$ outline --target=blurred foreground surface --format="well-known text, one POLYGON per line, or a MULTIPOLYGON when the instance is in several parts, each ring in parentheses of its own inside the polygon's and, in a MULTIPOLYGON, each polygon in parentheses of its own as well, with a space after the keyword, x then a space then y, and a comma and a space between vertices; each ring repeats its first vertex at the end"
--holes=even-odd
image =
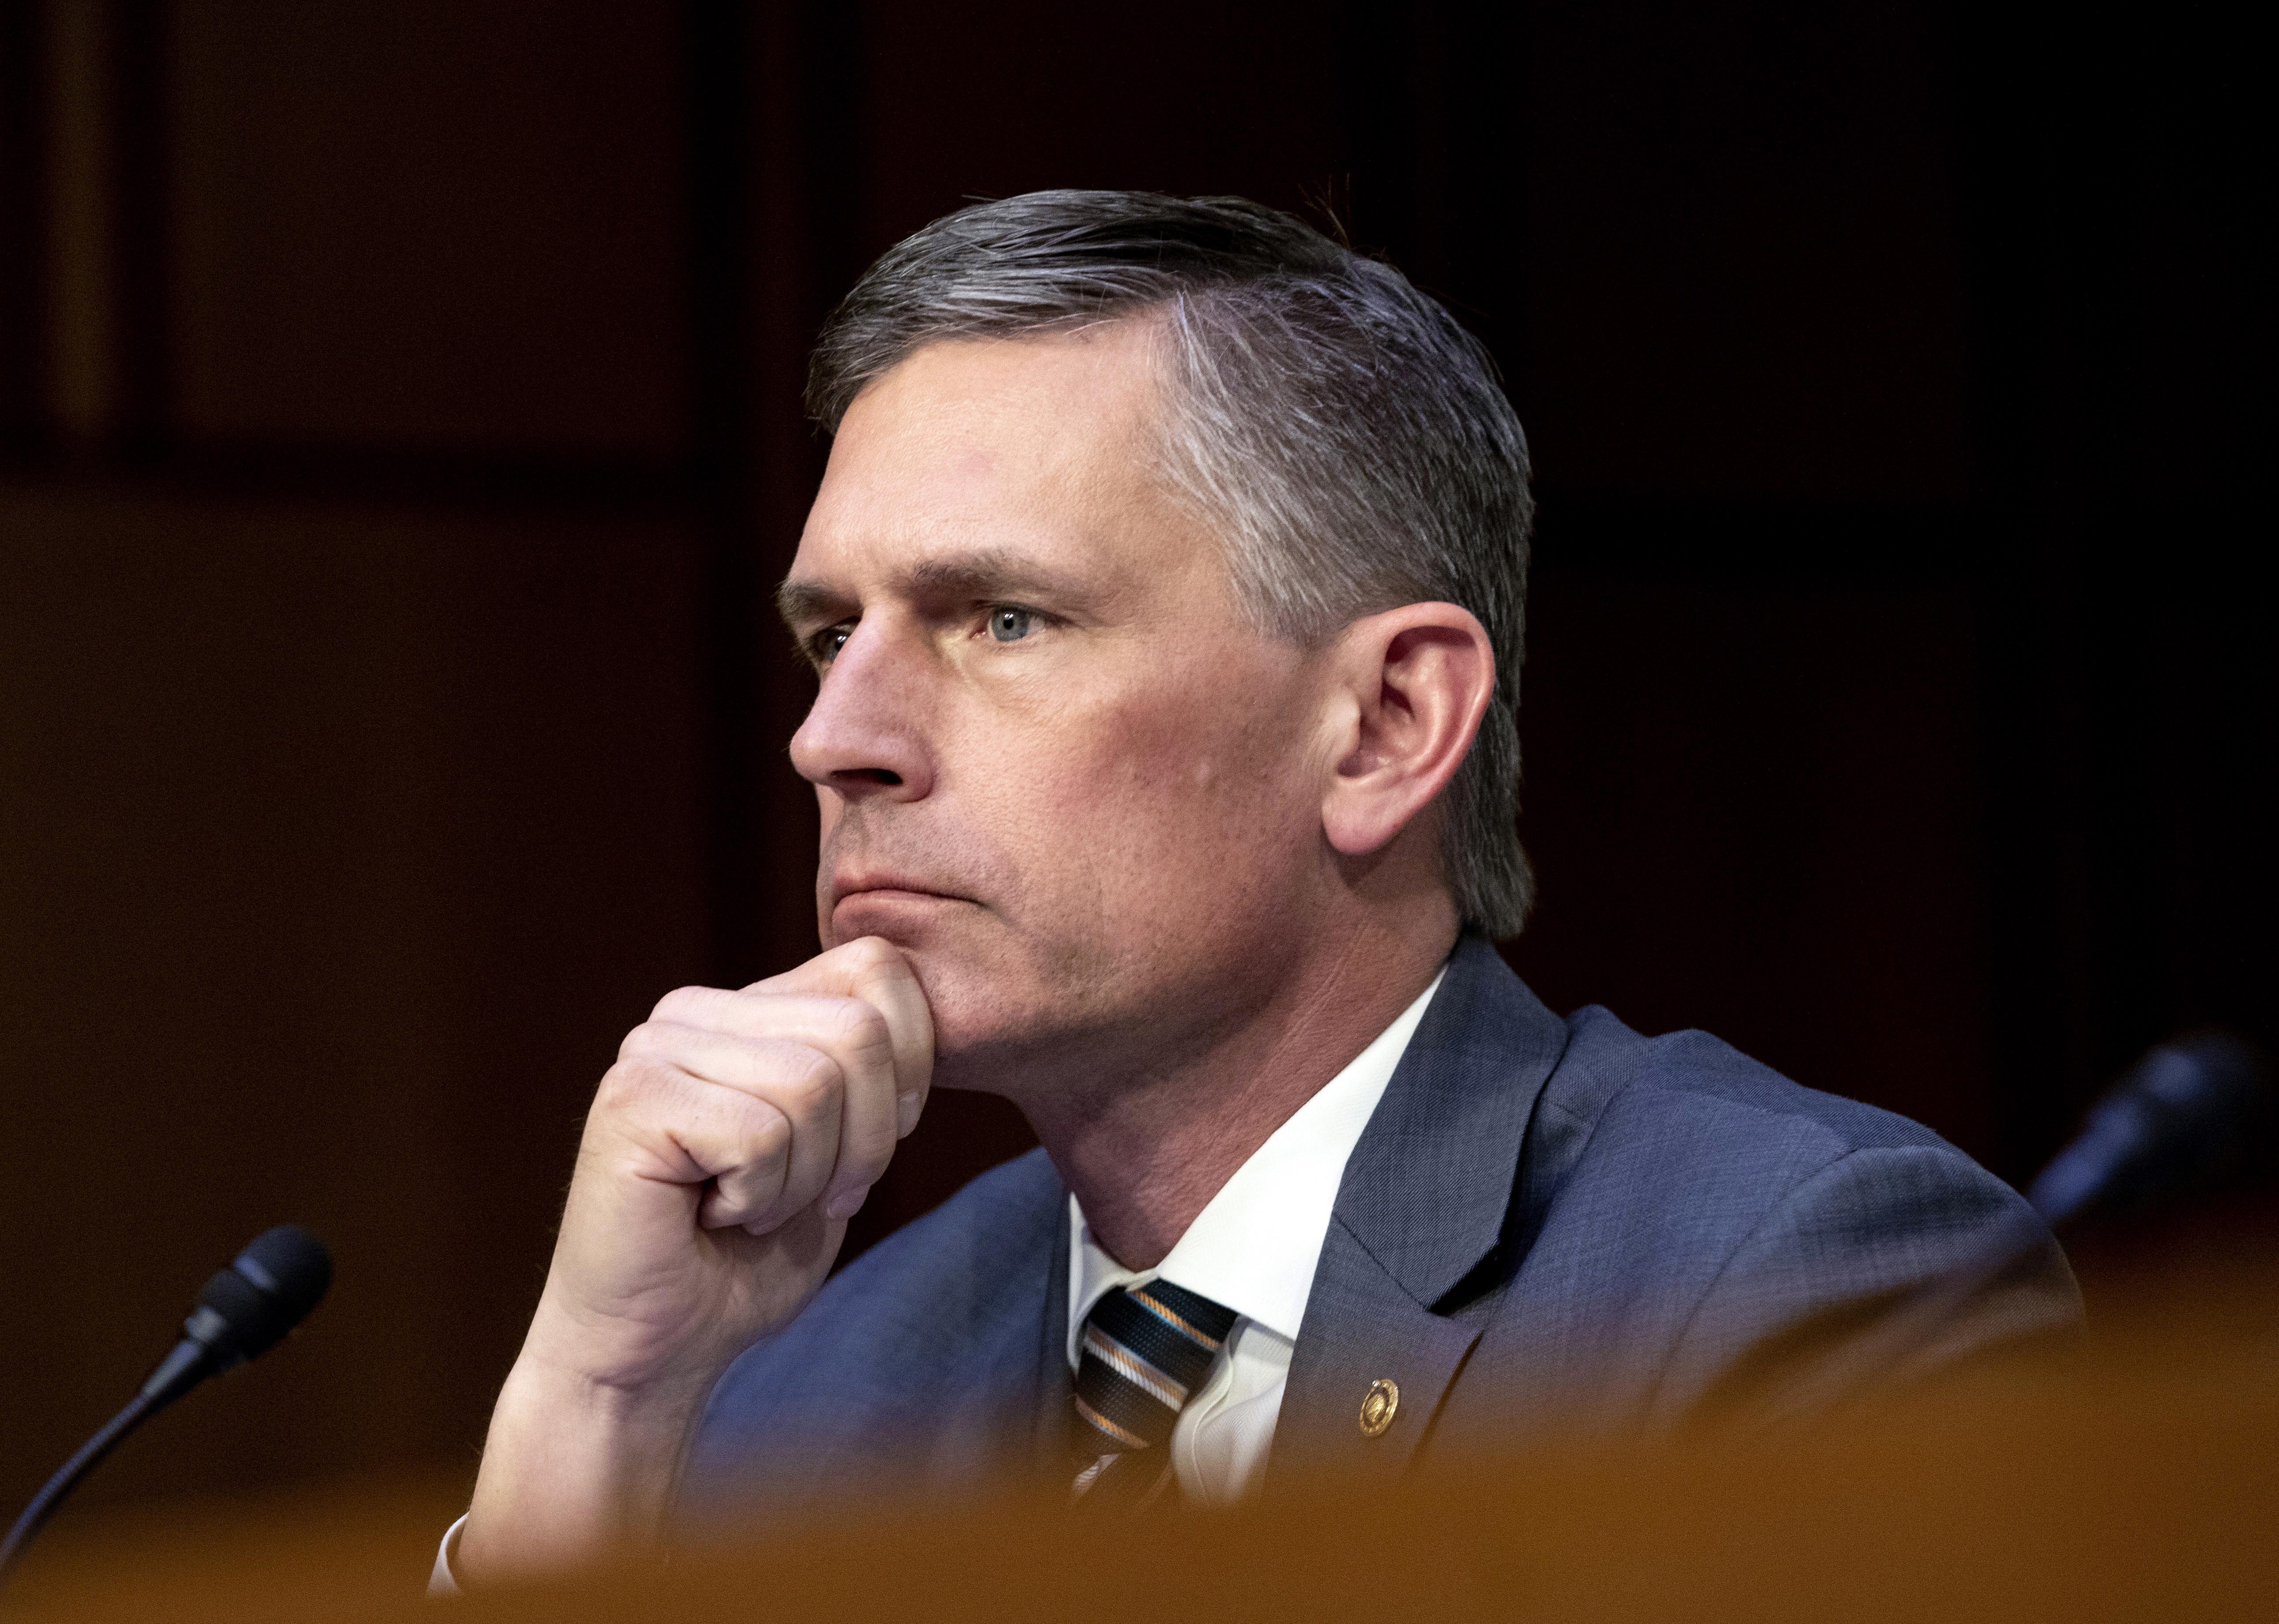
MULTIPOLYGON (((1016 1498, 946 1507, 862 1506, 824 1529, 778 1530, 739 1550, 682 1555, 667 1568, 628 1567, 464 1603, 480 1619, 1065 1619, 1138 1582, 1167 1600, 1238 1618, 1633 1619, 2248 1619, 2279 1615, 2279 1260, 2260 1240, 2224 1264, 2123 1267, 2091 1300, 2099 1319, 2088 1349, 2066 1361, 2022 1363, 1853 1412, 1805 1433, 1703 1432, 1656 1444, 1542 1452, 1443 1472, 1415 1483, 1322 1482, 1236 1514, 1179 1512, 1107 1528, 1079 1525, 1051 1501, 1016 1498)), ((368 1486, 282 1500, 66 1520, 23 1570, 12 1611, 42 1620, 434 1619, 419 1593, 436 1542, 466 1491, 457 1482, 368 1486)))

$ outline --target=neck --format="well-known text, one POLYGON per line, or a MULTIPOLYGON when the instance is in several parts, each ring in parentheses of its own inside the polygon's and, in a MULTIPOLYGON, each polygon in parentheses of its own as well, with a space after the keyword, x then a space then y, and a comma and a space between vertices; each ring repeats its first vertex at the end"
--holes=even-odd
POLYGON ((1453 909, 1422 920, 1318 936, 1341 945, 1294 965, 1253 1014, 1170 1063, 1132 1063, 1132 1044, 1111 1071, 1097 1072, 1082 1089, 1057 1087, 1016 1097, 1085 1214, 1094 1240, 1125 1268, 1146 1268, 1159 1263, 1219 1189, 1285 1121, 1359 1054, 1423 991, 1446 959, 1457 935, 1453 909))

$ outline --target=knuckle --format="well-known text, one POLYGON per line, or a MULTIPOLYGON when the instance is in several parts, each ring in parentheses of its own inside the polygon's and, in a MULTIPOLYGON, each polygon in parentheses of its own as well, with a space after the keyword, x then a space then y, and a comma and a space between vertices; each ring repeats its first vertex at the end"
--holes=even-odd
POLYGON ((792 1136, 792 1126, 781 1112, 759 1101, 752 1101, 740 1135, 743 1165, 749 1169, 767 1170, 779 1166, 787 1158, 792 1136))
POLYGON ((855 999, 839 1001, 832 1015, 839 1039, 858 1052, 892 1049, 892 1032, 884 1016, 870 1004, 855 999))
POLYGON ((652 1008, 650 1022, 675 1022, 684 1023, 694 1023, 694 1018, 708 1009, 715 994, 714 990, 697 986, 683 986, 666 993, 652 1008))
POLYGON ((622 1059, 606 1071, 597 1090, 595 1109, 602 1113, 621 1112, 656 1095, 664 1085, 671 1069, 661 1063, 637 1058, 622 1059))
POLYGON ((802 1046, 797 1053, 787 1059, 783 1085, 787 1092, 804 1106, 814 1106, 826 1099, 843 1086, 843 1072, 838 1062, 826 1053, 802 1046))

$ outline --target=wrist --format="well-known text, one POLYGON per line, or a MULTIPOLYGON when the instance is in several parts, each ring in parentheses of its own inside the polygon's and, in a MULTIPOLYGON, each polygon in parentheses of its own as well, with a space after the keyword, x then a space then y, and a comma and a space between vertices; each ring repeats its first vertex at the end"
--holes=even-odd
POLYGON ((715 1359, 710 1349, 679 1344, 669 1354, 611 1346, 612 1337, 597 1336, 565 1321, 541 1303, 509 1375, 507 1386, 525 1389, 531 1401, 569 1406, 617 1426, 648 1427, 702 1405, 733 1355, 715 1359))
POLYGON ((631 1421, 701 1404, 740 1348, 717 1345, 722 1340, 701 1314, 653 1325, 636 1316, 596 1313, 567 1296, 557 1297, 550 1282, 531 1321, 510 1376, 558 1400, 598 1406, 605 1414, 631 1421))
POLYGON ((637 1381, 613 1378, 526 1348, 502 1386, 496 1411, 523 1428, 566 1429, 641 1457, 667 1451, 678 1457, 694 1432, 712 1382, 689 1375, 658 1373, 637 1381))
POLYGON ((660 1541, 709 1388, 692 1380, 622 1385, 525 1352, 500 1391, 455 1570, 479 1582, 583 1565, 610 1554, 650 1547, 660 1541))

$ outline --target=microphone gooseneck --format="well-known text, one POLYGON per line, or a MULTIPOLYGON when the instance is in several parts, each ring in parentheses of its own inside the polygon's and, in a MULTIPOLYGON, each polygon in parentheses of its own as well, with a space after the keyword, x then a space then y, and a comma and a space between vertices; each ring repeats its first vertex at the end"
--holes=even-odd
POLYGON ((131 1401, 78 1451, 37 1494, 0 1544, 0 1582, 4 1582, 29 1542, 50 1520, 66 1496, 136 1427, 209 1377, 257 1356, 279 1342, 316 1306, 331 1283, 332 1263, 325 1244, 304 1229, 287 1224, 264 1232, 202 1287, 180 1340, 131 1401))
POLYGON ((2268 1103, 2258 1057, 2246 1045, 2221 1032, 2206 1031, 2153 1047, 2092 1109, 2080 1135, 2046 1166, 2026 1192, 2032 1207, 2053 1229, 2089 1212, 2144 1200, 2194 1181, 2238 1149, 2248 1124, 2268 1103))

